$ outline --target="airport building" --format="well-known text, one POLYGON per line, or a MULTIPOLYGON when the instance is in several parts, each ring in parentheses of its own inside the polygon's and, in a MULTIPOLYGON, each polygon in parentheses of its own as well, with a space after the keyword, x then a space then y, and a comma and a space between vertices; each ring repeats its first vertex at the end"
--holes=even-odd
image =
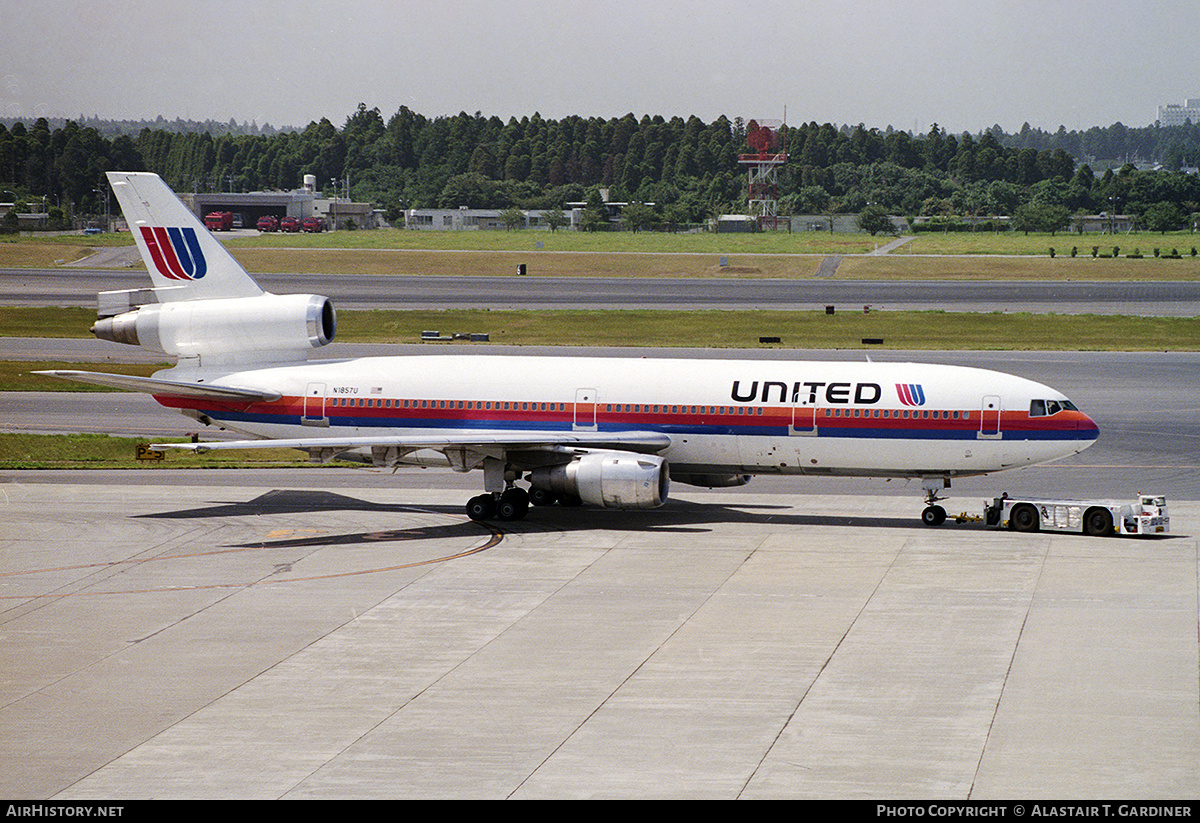
POLYGON ((230 212, 234 214, 235 227, 255 228, 260 217, 269 216, 281 219, 289 217, 301 220, 310 217, 321 218, 329 229, 366 228, 380 228, 381 218, 371 203, 354 203, 344 198, 326 197, 315 189, 315 176, 306 175, 303 188, 289 191, 182 193, 178 196, 202 220, 211 212, 230 212))
MULTIPOLYGON (((415 230, 467 231, 478 230, 504 230, 508 228, 501 209, 472 209, 463 207, 458 209, 409 209, 404 212, 405 228, 415 230)), ((523 219, 519 229, 550 229, 545 219, 546 210, 522 210, 523 219)), ((568 222, 562 228, 566 230, 577 229, 582 218, 582 208, 570 208, 562 211, 568 222)))
POLYGON ((1190 98, 1185 100, 1184 104, 1170 104, 1158 107, 1158 122, 1160 126, 1179 126, 1187 124, 1200 124, 1200 98, 1190 98))

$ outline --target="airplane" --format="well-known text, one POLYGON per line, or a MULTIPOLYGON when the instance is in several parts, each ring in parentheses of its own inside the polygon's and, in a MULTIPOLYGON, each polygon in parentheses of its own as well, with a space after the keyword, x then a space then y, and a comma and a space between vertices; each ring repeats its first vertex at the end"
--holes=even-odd
POLYGON ((95 336, 174 356, 177 364, 148 378, 67 370, 42 373, 153 395, 159 403, 210 426, 243 434, 250 439, 155 445, 154 450, 298 449, 320 463, 339 457, 385 466, 439 466, 483 473, 483 492, 467 501, 466 514, 473 520, 519 521, 533 505, 588 505, 614 509, 656 508, 667 500, 671 482, 714 488, 744 485, 754 474, 920 478, 926 499, 921 522, 936 527, 947 519, 940 493, 953 479, 1043 463, 1077 454, 1097 441, 1098 426, 1061 393, 1034 381, 984 369, 912 363, 470 355, 415 355, 308 361, 309 352, 334 340, 337 316, 330 298, 312 294, 280 295, 265 292, 155 173, 109 172, 108 177, 149 273, 153 288, 99 294, 95 336))

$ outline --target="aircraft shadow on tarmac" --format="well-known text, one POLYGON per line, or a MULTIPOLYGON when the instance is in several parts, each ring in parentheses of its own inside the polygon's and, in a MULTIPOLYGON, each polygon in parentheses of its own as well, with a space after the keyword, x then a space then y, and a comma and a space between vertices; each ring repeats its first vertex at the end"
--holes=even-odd
MULTIPOLYGON (((466 518, 460 505, 382 504, 324 490, 275 490, 245 502, 215 502, 209 506, 144 514, 136 517, 170 519, 240 517, 299 513, 360 511, 373 514, 398 514, 429 513, 452 517, 458 522, 442 525, 425 525, 391 530, 375 528, 368 532, 254 542, 254 546, 308 546, 454 537, 485 530, 516 533, 591 531, 596 530, 691 534, 710 533, 715 525, 831 526, 853 528, 928 530, 915 515, 906 518, 802 513, 787 505, 704 503, 674 500, 657 509, 612 511, 586 507, 534 507, 521 521, 477 523, 466 518)), ((948 525, 944 528, 978 528, 977 524, 948 525)))

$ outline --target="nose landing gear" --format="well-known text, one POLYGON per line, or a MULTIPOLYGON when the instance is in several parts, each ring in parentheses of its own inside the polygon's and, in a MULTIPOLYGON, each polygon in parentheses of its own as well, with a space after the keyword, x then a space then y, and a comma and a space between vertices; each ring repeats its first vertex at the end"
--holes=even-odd
POLYGON ((922 512, 921 518, 923 525, 930 526, 940 526, 946 521, 947 514, 944 508, 938 505, 928 505, 922 512))
POLYGON ((921 519, 923 525, 934 527, 942 525, 948 516, 943 506, 937 505, 937 501, 945 498, 938 495, 938 488, 950 488, 950 478, 944 478, 922 478, 922 486, 925 492, 925 500, 926 506, 922 512, 921 519))

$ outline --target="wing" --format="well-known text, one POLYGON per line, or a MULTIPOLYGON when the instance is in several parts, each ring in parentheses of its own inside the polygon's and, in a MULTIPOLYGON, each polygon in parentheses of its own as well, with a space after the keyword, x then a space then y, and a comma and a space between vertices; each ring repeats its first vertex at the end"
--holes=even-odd
POLYGON ((587 450, 619 450, 643 453, 656 453, 668 447, 671 442, 669 435, 656 432, 540 432, 493 430, 464 430, 453 434, 435 435, 383 435, 252 440, 154 444, 150 448, 160 451, 175 449, 203 452, 213 450, 279 448, 326 452, 337 452, 368 448, 397 448, 403 450, 434 449, 467 449, 482 452, 534 449, 560 450, 575 447, 587 450))
POLYGON ((668 435, 656 432, 574 432, 464 431, 435 435, 381 435, 154 444, 149 447, 154 451, 185 450, 200 453, 212 450, 279 448, 307 451, 311 461, 324 463, 343 455, 355 459, 368 459, 377 466, 393 467, 402 463, 406 455, 424 450, 439 451, 454 470, 464 472, 484 467, 489 459, 510 462, 528 471, 541 466, 570 462, 587 453, 601 451, 653 454, 663 451, 672 443, 668 435))
POLYGON ((277 392, 242 388, 189 383, 127 375, 67 370, 34 371, 34 373, 130 391, 148 393, 154 395, 205 399, 222 401, 269 402, 280 399, 282 395, 277 392))

